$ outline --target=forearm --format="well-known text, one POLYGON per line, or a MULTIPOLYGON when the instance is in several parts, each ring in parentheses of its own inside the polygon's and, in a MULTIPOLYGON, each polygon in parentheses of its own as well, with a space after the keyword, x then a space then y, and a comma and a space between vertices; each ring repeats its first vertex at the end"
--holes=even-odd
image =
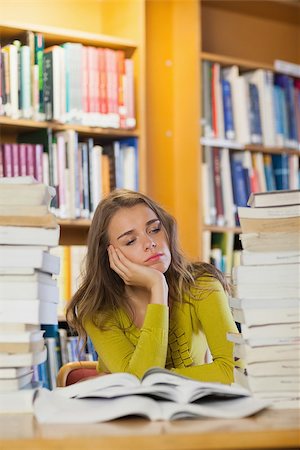
POLYGON ((86 330, 91 338, 100 359, 110 372, 129 372, 141 378, 146 370, 154 366, 165 367, 168 342, 169 318, 168 307, 163 305, 148 305, 143 326, 139 331, 132 330, 130 323, 125 323, 121 325, 107 325, 107 330, 103 331, 98 328, 91 322, 86 323, 86 330))
POLYGON ((140 331, 140 335, 134 350, 131 355, 129 355, 123 360, 124 366, 124 371, 133 373, 139 377, 142 377, 145 371, 154 366, 165 367, 167 351, 169 322, 168 319, 168 308, 165 306, 157 304, 149 304, 147 310, 144 323, 140 331))
POLYGON ((189 377, 198 381, 211 382, 218 382, 226 384, 231 384, 234 380, 233 372, 234 366, 232 359, 221 358, 211 363, 199 365, 183 368, 174 368, 170 370, 181 375, 189 377))

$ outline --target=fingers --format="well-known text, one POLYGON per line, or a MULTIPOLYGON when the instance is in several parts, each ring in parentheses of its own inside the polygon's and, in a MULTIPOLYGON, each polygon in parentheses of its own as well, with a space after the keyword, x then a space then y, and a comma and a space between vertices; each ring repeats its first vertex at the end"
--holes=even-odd
MULTIPOLYGON (((126 284, 128 280, 128 272, 126 267, 122 261, 121 261, 119 252, 116 251, 113 246, 109 246, 108 249, 108 254, 109 258, 110 266, 124 281, 126 284)), ((124 262, 124 257, 123 260, 124 262)))

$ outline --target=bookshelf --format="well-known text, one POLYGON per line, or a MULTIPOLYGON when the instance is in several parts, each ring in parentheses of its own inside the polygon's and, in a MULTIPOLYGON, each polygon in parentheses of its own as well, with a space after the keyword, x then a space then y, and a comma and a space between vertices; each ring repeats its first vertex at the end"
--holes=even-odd
POLYGON ((186 2, 183 9, 182 2, 148 2, 146 11, 147 63, 156 66, 156 74, 147 73, 148 101, 147 119, 148 123, 148 142, 152 150, 152 170, 156 172, 156 176, 149 188, 150 192, 169 207, 177 219, 184 249, 193 257, 202 259, 207 253, 207 233, 239 234, 240 230, 237 226, 210 225, 204 224, 203 211, 205 195, 203 184, 203 156, 205 147, 229 148, 229 152, 242 153, 248 150, 251 155, 299 155, 299 150, 290 148, 236 143, 204 138, 200 129, 200 119, 202 115, 202 62, 207 61, 219 63, 223 68, 237 65, 242 73, 257 69, 269 70, 274 74, 274 61, 277 59, 299 64, 300 14, 299 2, 289 1, 280 2, 274 1, 221 1, 199 0, 186 2), (166 179, 172 187, 172 192, 167 192, 165 185, 166 179), (163 30, 158 28, 158 23, 163 20, 166 25, 163 30), (171 106, 167 116, 165 104, 167 100, 171 106), (150 125, 151 117, 156 117, 156 123, 150 125), (166 135, 168 128, 173 132, 166 135))
MULTIPOLYGON (((138 138, 139 178, 139 183, 141 190, 145 185, 144 153, 145 149, 143 134, 143 119, 140 106, 144 100, 138 97, 136 92, 142 92, 143 78, 140 63, 135 69, 134 79, 135 87, 135 106, 137 125, 133 128, 105 128, 97 126, 88 126, 72 123, 61 123, 57 121, 44 121, 21 118, 15 119, 4 115, 0 116, 0 127, 1 143, 13 143, 18 142, 18 136, 23 133, 50 129, 53 133, 71 130, 77 133, 79 139, 93 138, 96 144, 100 145, 127 138, 138 138)), ((88 32, 75 29, 61 28, 45 23, 45 18, 42 14, 42 9, 40 9, 40 23, 34 24, 26 22, 26 13, 24 13, 24 22, 20 23, 10 20, 5 20, 5 16, 10 17, 9 5, 0 20, 1 46, 10 43, 15 39, 24 39, 24 35, 27 30, 44 35, 45 48, 54 45, 59 45, 66 42, 79 43, 85 46, 101 47, 124 51, 125 57, 143 60, 138 43, 132 39, 123 36, 104 34, 97 32, 88 32)), ((73 220, 58 220, 61 227, 61 235, 60 244, 64 245, 79 244, 85 244, 91 220, 75 219, 73 220)), ((102 12, 95 1, 95 6, 99 20, 102 16, 102 12)), ((88 8, 85 15, 92 13, 88 8)), ((53 16, 53 23, 59 22, 57 16, 57 22, 53 16)), ((79 9, 79 1, 74 7, 79 9)), ((12 5, 12 9, 17 5, 12 5)), ((96 29, 100 31, 100 27, 96 29)))

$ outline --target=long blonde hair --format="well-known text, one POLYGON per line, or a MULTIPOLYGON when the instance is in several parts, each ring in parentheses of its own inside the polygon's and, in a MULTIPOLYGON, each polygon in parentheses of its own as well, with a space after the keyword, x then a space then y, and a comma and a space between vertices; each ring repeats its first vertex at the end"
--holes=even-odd
POLYGON ((179 248, 176 220, 158 204, 142 193, 122 189, 113 191, 100 202, 94 214, 88 236, 86 261, 81 285, 67 306, 66 317, 70 326, 77 331, 84 345, 87 339, 84 323, 86 319, 92 319, 99 327, 103 326, 107 313, 121 309, 131 310, 125 291, 125 283, 110 267, 107 250, 109 244, 108 229, 111 219, 120 208, 131 208, 138 204, 146 204, 156 215, 160 221, 166 233, 171 254, 171 263, 165 275, 169 290, 169 295, 172 300, 180 301, 184 292, 190 292, 190 288, 195 286, 195 280, 201 276, 209 276, 218 279, 226 291, 230 291, 225 276, 213 266, 206 263, 193 263, 187 260, 179 248))

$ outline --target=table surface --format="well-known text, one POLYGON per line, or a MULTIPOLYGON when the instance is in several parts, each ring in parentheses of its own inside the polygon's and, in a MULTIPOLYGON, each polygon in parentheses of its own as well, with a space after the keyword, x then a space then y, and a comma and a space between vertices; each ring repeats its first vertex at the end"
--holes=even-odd
POLYGON ((171 421, 160 421, 152 422, 146 419, 131 417, 103 423, 75 425, 53 425, 39 424, 31 414, 0 415, 0 450, 35 450, 39 449, 54 450, 62 449, 83 450, 107 449, 116 450, 173 450, 234 449, 238 450, 249 449, 287 449, 300 447, 300 410, 271 410, 267 409, 249 418, 235 420, 221 419, 206 419, 171 421))

